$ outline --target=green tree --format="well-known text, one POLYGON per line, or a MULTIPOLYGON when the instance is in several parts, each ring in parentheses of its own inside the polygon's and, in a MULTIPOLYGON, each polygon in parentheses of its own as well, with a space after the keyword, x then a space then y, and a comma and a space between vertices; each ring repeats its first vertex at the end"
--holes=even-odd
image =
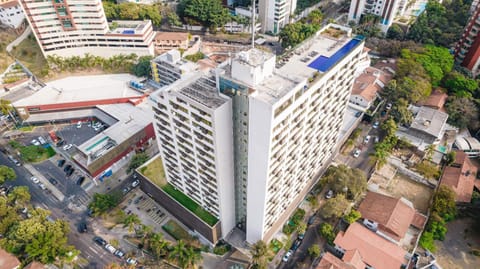
POLYGON ((448 166, 454 163, 454 162, 456 158, 456 153, 455 151, 452 151, 448 152, 445 156, 445 164, 448 166))
POLYGON ((179 17, 176 12, 169 12, 167 15, 167 19, 169 24, 172 26, 182 26, 182 23, 179 17))
POLYGON ((308 15, 305 22, 317 25, 321 25, 324 17, 323 13, 318 9, 311 11, 308 15))
POLYGON ((264 241, 260 240, 253 244, 253 245, 250 251, 252 258, 253 268, 258 269, 265 269, 268 267, 268 263, 270 256, 271 258, 271 253, 268 247, 264 241))
POLYGON ((472 79, 466 77, 462 74, 458 72, 452 72, 446 77, 444 85, 448 90, 449 93, 458 97, 465 97, 469 98, 473 96, 474 91, 479 88, 478 82, 472 79))
POLYGON ((304 234, 307 228, 307 224, 306 223, 302 221, 303 222, 298 223, 297 227, 296 225, 296 230, 298 234, 304 234))
POLYGON ((139 58, 137 64, 133 65, 132 70, 132 72, 135 76, 140 77, 145 77, 150 78, 151 76, 151 66, 150 62, 153 57, 151 56, 143 56, 139 58))
POLYGON ((14 109, 9 100, 1 99, 0 100, 0 112, 5 115, 10 114, 14 109))
POLYGON ((35 162, 40 159, 41 159, 44 154, 46 153, 46 149, 40 146, 30 145, 28 146, 24 146, 20 148, 21 158, 26 162, 35 162))
POLYGON ((11 168, 7 166, 3 165, 0 165, 0 184, 2 184, 6 181, 8 180, 12 180, 16 179, 16 175, 15 171, 11 168))
POLYGON ((429 232, 425 230, 422 235, 419 241, 419 245, 425 249, 427 249, 432 252, 436 252, 436 248, 434 242, 433 233, 429 232))
POLYGON ((351 224, 355 222, 359 219, 361 218, 361 213, 358 211, 354 209, 352 209, 348 214, 344 216, 344 220, 348 223, 351 224))
POLYGON ((16 186, 18 187, 14 187, 12 191, 8 194, 8 199, 11 203, 15 203, 21 206, 25 206, 30 200, 31 196, 30 195, 29 188, 26 186, 16 186))
POLYGON ((389 28, 387 32, 387 38, 392 39, 403 40, 405 33, 401 27, 397 24, 392 24, 389 28))
POLYGON ((89 208, 93 211, 95 216, 96 216, 100 215, 113 208, 117 205, 119 201, 119 197, 115 195, 109 194, 105 194, 95 193, 93 197, 93 201, 89 204, 89 208))
POLYGON ((309 247, 307 251, 308 251, 308 253, 312 260, 317 258, 321 256, 320 255, 321 251, 319 246, 315 244, 310 247, 309 247))
POLYGON ((345 211, 346 211, 350 204, 343 194, 338 194, 337 196, 326 201, 320 211, 320 215, 324 218, 328 219, 333 217, 337 218, 343 215, 345 211))
POLYGON ((433 196, 433 202, 431 207, 432 211, 439 215, 442 218, 448 221, 454 218, 456 214, 455 192, 449 187, 444 185, 440 185, 440 186, 433 196))
POLYGON ((479 117, 478 109, 474 102, 469 99, 465 98, 453 97, 449 97, 446 104, 446 109, 449 116, 448 123, 461 129, 465 128, 476 129, 478 126, 478 115, 479 117))
POLYGON ((202 24, 203 26, 208 27, 212 30, 223 25, 230 20, 230 15, 228 9, 224 8, 220 0, 182 0, 177 8, 178 13, 181 17, 190 19, 202 24))
POLYGON ((158 259, 164 258, 168 255, 170 246, 169 242, 163 238, 163 234, 159 233, 154 233, 149 239, 149 247, 150 251, 154 254, 155 259, 160 260, 158 259))
POLYGON ((440 175, 440 171, 436 166, 431 163, 427 161, 422 161, 415 166, 415 169, 426 178, 431 179, 438 179, 438 178, 440 175))
POLYGON ((127 170, 127 173, 129 173, 139 167, 147 161, 148 161, 149 157, 146 153, 139 153, 132 157, 132 160, 131 160, 127 170))
POLYGON ((179 240, 175 246, 173 246, 169 254, 169 259, 173 260, 174 261, 183 269, 193 267, 201 260, 201 256, 200 253, 190 246, 187 246, 183 240, 179 240))
POLYGON ((397 102, 395 104, 392 109, 391 114, 394 120, 400 125, 409 125, 411 124, 413 120, 413 116, 412 112, 408 109, 408 101, 402 98, 399 98, 397 102))
POLYGON ((386 132, 386 136, 393 136, 395 135, 398 128, 396 123, 392 118, 388 118, 387 120, 383 122, 381 129, 386 132))
POLYGON ((336 167, 331 165, 325 174, 324 177, 330 188, 337 193, 345 193, 349 199, 355 199, 362 193, 366 190, 367 182, 366 176, 364 172, 358 169, 353 169, 345 165, 341 164, 336 167))
POLYGON ((329 245, 333 245, 336 235, 332 225, 331 225, 328 223, 323 223, 320 225, 319 232, 323 239, 324 237, 329 245))
POLYGON ((123 221, 124 227, 128 227, 130 233, 132 233, 134 231, 135 227, 135 225, 142 223, 141 222, 140 218, 135 214, 128 214, 123 221))

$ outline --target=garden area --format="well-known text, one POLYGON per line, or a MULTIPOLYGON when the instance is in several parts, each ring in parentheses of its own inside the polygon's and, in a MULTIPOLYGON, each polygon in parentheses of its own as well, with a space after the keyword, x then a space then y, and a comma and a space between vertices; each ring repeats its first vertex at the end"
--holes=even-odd
POLYGON ((283 229, 283 233, 287 234, 288 235, 292 234, 295 231, 302 225, 300 224, 304 224, 303 219, 304 221, 305 213, 306 213, 304 209, 298 208, 294 213, 288 222, 288 223, 284 225, 283 229))
POLYGON ((218 219, 205 210, 193 200, 186 195, 182 192, 178 190, 168 183, 162 186, 162 190, 168 194, 174 199, 182 205, 192 212, 198 217, 209 225, 211 226, 215 225, 218 221, 218 219))
POLYGON ((49 158, 54 156, 56 153, 54 149, 49 145, 43 146, 37 146, 33 145, 25 146, 14 140, 11 140, 9 143, 11 147, 17 150, 20 154, 21 159, 26 162, 32 163, 36 163, 41 162, 49 158))
POLYGON ((32 34, 17 46, 13 48, 12 52, 12 56, 18 60, 27 67, 30 71, 36 75, 43 77, 47 75, 49 70, 47 62, 42 53, 36 41, 35 37, 32 34))
POLYGON ((177 223, 172 220, 170 220, 162 226, 162 229, 170 235, 177 240, 183 240, 189 242, 194 240, 194 238, 183 228, 177 223))
POLYGON ((139 172, 151 181, 156 185, 160 187, 164 187, 167 183, 165 179, 165 174, 163 169, 163 165, 160 157, 157 157, 147 164, 143 166, 139 169, 139 172))

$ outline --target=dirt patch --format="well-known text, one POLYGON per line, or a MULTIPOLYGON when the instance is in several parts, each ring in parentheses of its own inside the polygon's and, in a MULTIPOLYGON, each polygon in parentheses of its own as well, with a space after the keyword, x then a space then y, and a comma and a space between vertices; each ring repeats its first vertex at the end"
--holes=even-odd
POLYGON ((401 174, 397 173, 391 180, 386 179, 386 178, 379 175, 375 176, 371 178, 370 183, 376 184, 378 187, 378 192, 393 196, 398 198, 403 197, 407 199, 412 202, 415 208, 420 212, 425 214, 429 207, 429 202, 434 190, 422 184, 416 182, 401 174))
POLYGON ((444 268, 453 269, 480 268, 480 258, 469 253, 474 249, 480 249, 480 233, 475 231, 475 224, 473 220, 469 218, 464 218, 462 219, 455 220, 447 224, 448 231, 445 240, 436 242, 437 250, 436 256, 439 264, 444 268))

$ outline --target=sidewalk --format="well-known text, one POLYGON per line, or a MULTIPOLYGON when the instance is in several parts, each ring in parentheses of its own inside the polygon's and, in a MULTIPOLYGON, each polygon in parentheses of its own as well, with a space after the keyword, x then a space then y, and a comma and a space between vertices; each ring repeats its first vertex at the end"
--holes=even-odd
POLYGON ((13 47, 17 46, 32 33, 31 27, 28 25, 25 29, 23 33, 16 39, 9 44, 7 45, 6 50, 9 54, 13 49, 13 47))

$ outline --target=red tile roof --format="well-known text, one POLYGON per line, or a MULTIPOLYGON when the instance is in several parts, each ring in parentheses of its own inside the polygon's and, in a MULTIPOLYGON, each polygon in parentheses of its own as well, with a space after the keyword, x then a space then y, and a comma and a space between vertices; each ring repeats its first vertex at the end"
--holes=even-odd
POLYGON ((27 265, 27 266, 23 268, 26 269, 45 269, 45 265, 42 264, 38 262, 31 262, 31 263, 27 265))
POLYGON ((456 151, 456 159, 452 166, 445 167, 441 180, 441 184, 452 188, 456 195, 456 202, 470 202, 472 196, 473 190, 475 183, 475 179, 477 172, 478 168, 471 162, 466 154, 462 151, 456 151))
POLYGON ((413 220, 416 211, 411 203, 407 200, 403 198, 396 198, 373 192, 368 192, 365 198, 361 203, 358 210, 362 215, 363 218, 377 222, 379 225, 379 229, 387 233, 397 240, 403 238, 413 220))
POLYGON ((0 3, 0 7, 7 9, 8 8, 14 7, 19 5, 19 2, 15 0, 13 1, 9 1, 4 3, 0 3))
POLYGON ((377 269, 401 269, 402 264, 406 265, 408 261, 405 259, 406 251, 395 244, 390 242, 373 232, 369 230, 359 223, 352 223, 349 227, 346 232, 340 232, 336 237, 334 241, 335 245, 347 251, 352 250, 357 250, 362 259, 363 262, 377 269))
POLYGON ((352 95, 359 95, 363 97, 366 101, 372 101, 376 96, 377 92, 381 90, 383 86, 387 84, 392 78, 392 75, 389 74, 377 69, 372 67, 369 67, 365 69, 363 73, 358 76, 355 80, 352 90, 352 95))
POLYGON ((170 40, 187 41, 188 39, 188 33, 176 32, 156 32, 155 39, 156 40, 170 40))
POLYGON ((448 97, 448 96, 445 92, 438 88, 437 87, 425 101, 421 102, 421 105, 437 109, 443 109, 443 108, 448 97))
POLYGON ((14 269, 19 268, 20 264, 20 261, 13 255, 0 248, 0 268, 3 269, 14 269))
POLYGON ((332 254, 328 252, 323 255, 323 256, 316 268, 317 269, 363 269, 367 266, 361 260, 360 263, 362 263, 358 266, 354 264, 350 264, 346 262, 343 261, 332 254))
POLYGON ((424 215, 418 212, 416 212, 412 221, 411 225, 421 230, 423 230, 424 227, 427 220, 427 217, 424 215))

